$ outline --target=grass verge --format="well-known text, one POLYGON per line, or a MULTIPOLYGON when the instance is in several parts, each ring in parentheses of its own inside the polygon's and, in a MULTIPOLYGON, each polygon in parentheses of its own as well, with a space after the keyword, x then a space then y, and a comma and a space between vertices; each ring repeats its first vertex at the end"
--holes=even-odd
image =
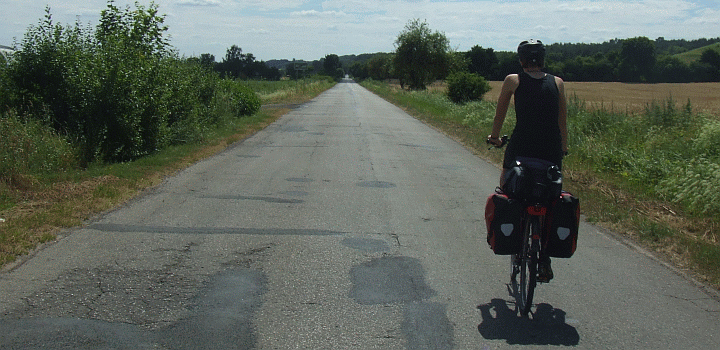
POLYGON ((289 111, 288 104, 297 104, 308 101, 333 86, 334 82, 326 80, 316 80, 303 82, 290 82, 264 83, 264 90, 257 92, 266 106, 252 116, 235 119, 209 133, 203 142, 169 147, 156 153, 132 162, 112 164, 94 164, 85 169, 72 169, 59 173, 36 175, 23 174, 15 177, 11 183, 0 181, 0 225, 0 266, 4 266, 29 253, 41 244, 55 240, 63 229, 81 225, 85 220, 117 206, 140 194, 144 190, 160 183, 168 176, 202 159, 217 154, 232 144, 246 138, 267 126, 289 111))

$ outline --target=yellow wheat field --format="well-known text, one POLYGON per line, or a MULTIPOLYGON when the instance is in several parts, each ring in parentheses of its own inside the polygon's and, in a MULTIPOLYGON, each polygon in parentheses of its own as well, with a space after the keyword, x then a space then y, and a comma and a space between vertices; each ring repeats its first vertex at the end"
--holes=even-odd
MULTIPOLYGON (((588 82, 565 82, 567 98, 575 95, 586 103, 589 108, 603 107, 610 110, 635 112, 643 110, 646 106, 654 101, 664 103, 671 97, 678 104, 684 106, 690 100, 694 111, 710 113, 720 118, 720 83, 677 83, 643 84, 588 82)), ((490 81, 491 89, 483 98, 488 101, 496 101, 502 82, 496 81, 490 81)))

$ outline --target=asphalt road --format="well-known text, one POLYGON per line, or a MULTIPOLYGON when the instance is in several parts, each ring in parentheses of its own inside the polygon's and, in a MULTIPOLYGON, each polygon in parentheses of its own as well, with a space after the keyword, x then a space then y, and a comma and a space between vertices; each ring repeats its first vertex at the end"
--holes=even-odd
POLYGON ((641 252, 588 224, 582 224, 578 251, 572 259, 554 259, 555 280, 536 289, 534 314, 528 319, 519 318, 508 290, 509 257, 493 255, 484 240, 484 203, 496 184, 499 171, 448 138, 353 83, 345 82, 297 108, 264 130, 216 156, 196 164, 137 199, 66 234, 14 269, 0 273, 0 349, 492 349, 570 346, 585 349, 716 349, 720 335, 720 303, 701 287, 641 252))

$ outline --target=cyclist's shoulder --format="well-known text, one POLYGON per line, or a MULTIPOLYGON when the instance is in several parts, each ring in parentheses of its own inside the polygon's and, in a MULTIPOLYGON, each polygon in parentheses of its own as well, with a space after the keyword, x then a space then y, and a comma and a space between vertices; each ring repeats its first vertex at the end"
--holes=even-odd
POLYGON ((520 78, 518 74, 510 74, 505 77, 505 78, 503 82, 503 90, 508 90, 513 91, 519 86, 520 82, 520 78))
POLYGON ((553 76, 554 78, 555 83, 559 90, 562 91, 564 90, 564 80, 561 78, 557 76, 553 76))
POLYGON ((505 77, 504 81, 519 82, 519 74, 509 74, 505 77))

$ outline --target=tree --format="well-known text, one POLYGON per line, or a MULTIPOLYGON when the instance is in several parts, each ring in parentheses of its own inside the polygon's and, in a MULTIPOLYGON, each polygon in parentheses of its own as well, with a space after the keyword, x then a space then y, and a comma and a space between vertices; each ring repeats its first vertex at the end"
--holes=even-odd
POLYGON ((342 69, 342 65, 340 61, 339 56, 335 54, 330 54, 325 56, 323 63, 323 68, 326 75, 331 76, 336 79, 340 79, 344 76, 344 72, 342 69))
POLYGON ((502 80, 503 77, 498 77, 499 61, 493 49, 492 48, 484 49, 480 46, 476 45, 467 53, 467 57, 470 61, 469 67, 469 71, 480 75, 487 79, 502 80))
POLYGON ((695 78, 689 66, 677 58, 672 56, 663 56, 656 63, 656 81, 660 82, 677 83, 685 83, 690 82, 695 78))
POLYGON ((168 27, 164 25, 165 15, 158 15, 158 5, 153 3, 148 7, 135 3, 136 9, 132 10, 128 5, 123 11, 114 5, 112 0, 110 0, 106 9, 102 11, 100 21, 95 34, 98 43, 102 46, 113 46, 120 45, 127 46, 147 56, 154 55, 163 56, 168 54, 170 48, 169 41, 164 33, 168 31, 168 27))
POLYGON ((648 37, 638 37, 634 38, 623 40, 620 56, 620 79, 624 81, 635 82, 641 82, 648 81, 651 77, 656 62, 655 49, 653 42, 648 37))
POLYGON ((370 59, 367 63, 367 70, 369 77, 375 80, 381 81, 390 78, 390 73, 392 61, 391 56, 387 55, 378 55, 370 59))
POLYGON ((242 50, 238 45, 233 45, 226 51, 226 55, 222 62, 217 66, 218 71, 224 76, 235 78, 239 78, 241 75, 243 69, 245 56, 242 52, 242 50))
POLYGON ((447 54, 447 72, 441 76, 438 76, 438 78, 445 79, 450 75, 460 72, 468 72, 470 62, 465 53, 451 50, 447 54))
POLYGON ((517 53, 512 52, 510 53, 505 53, 499 57, 499 65, 498 63, 499 71, 498 80, 503 80, 508 74, 512 74, 521 72, 522 70, 517 53))
POLYGON ((707 65, 708 73, 708 80, 715 82, 720 81, 720 53, 712 49, 707 49, 702 52, 700 60, 701 63, 707 65))
POLYGON ((424 90, 427 84, 448 73, 448 61, 449 41, 443 33, 431 31, 427 23, 416 19, 409 22, 405 27, 404 31, 400 33, 395 43, 396 49, 394 60, 395 71, 403 84, 408 83, 410 89, 424 90))
POLYGON ((215 60, 215 56, 211 54, 207 53, 203 54, 201 54, 201 56, 199 60, 200 65, 208 68, 213 69, 216 63, 215 60))

